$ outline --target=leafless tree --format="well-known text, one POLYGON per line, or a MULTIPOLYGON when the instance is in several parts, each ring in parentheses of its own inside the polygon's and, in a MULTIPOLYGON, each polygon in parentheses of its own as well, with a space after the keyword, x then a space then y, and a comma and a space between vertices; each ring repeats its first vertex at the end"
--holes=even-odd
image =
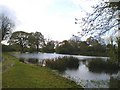
POLYGON ((112 33, 114 34, 119 31, 118 27, 120 23, 120 10, 119 12, 120 8, 120 2, 105 2, 105 0, 101 0, 101 2, 95 6, 93 6, 94 9, 92 13, 88 14, 85 18, 82 18, 81 22, 80 20, 80 25, 82 29, 81 36, 90 35, 91 35, 95 34, 100 36, 105 34, 107 32, 113 30, 112 33))
POLYGON ((0 42, 3 40, 7 39, 10 35, 11 34, 13 29, 15 26, 15 24, 12 19, 11 19, 6 15, 2 13, 1 15, 0 13, 0 33, 1 37, 0 38, 0 42))

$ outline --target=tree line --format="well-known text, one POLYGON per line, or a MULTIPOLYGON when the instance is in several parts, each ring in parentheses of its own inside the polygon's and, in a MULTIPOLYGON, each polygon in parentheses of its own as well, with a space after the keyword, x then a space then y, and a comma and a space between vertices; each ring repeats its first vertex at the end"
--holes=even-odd
MULTIPOLYGON (((36 32, 34 33, 32 32, 30 33, 22 31, 17 31, 13 33, 12 34, 9 40, 9 42, 8 40, 10 50, 16 51, 20 51, 21 53, 28 52, 41 52, 39 51, 43 52, 46 51, 46 48, 50 49, 51 52, 53 48, 50 47, 55 47, 51 45, 54 45, 52 41, 51 39, 51 41, 47 41, 44 37, 40 32, 36 32), (50 46, 49 48, 47 47, 50 46)), ((6 52, 5 44, 3 47, 3 52, 5 50, 6 52)), ((9 49, 8 50, 9 52, 9 49)))
POLYGON ((54 52, 62 54, 67 54, 82 55, 86 55, 103 56, 107 56, 108 50, 112 48, 112 47, 115 48, 117 47, 112 45, 113 44, 107 44, 109 45, 102 44, 97 40, 92 37, 87 38, 86 41, 78 41, 70 39, 68 40, 64 40, 61 42, 56 41, 48 39, 47 40, 41 32, 37 32, 33 33, 33 32, 30 33, 22 31, 17 31, 13 33, 10 38, 8 42, 9 44, 9 46, 7 46, 3 45, 3 51, 20 51, 21 53, 28 52, 39 52, 54 53, 54 52))

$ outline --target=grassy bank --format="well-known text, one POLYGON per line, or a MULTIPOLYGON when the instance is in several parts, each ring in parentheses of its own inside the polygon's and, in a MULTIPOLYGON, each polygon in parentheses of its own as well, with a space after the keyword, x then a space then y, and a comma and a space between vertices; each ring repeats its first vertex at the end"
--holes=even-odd
POLYGON ((9 53, 4 53, 3 55, 4 59, 3 64, 3 78, 2 76, 3 81, 2 86, 3 84, 3 88, 81 88, 81 86, 76 85, 73 81, 69 81, 69 80, 60 76, 56 74, 54 73, 56 72, 52 72, 52 70, 45 67, 35 66, 37 65, 26 64, 18 61, 17 58, 14 57, 9 55, 9 53))
POLYGON ((0 62, 0 90, 2 87, 2 62, 0 62))

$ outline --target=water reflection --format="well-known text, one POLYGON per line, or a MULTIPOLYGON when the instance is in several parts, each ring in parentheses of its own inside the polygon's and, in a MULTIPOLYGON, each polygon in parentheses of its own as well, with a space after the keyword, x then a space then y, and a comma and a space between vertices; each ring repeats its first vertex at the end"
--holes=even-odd
POLYGON ((89 59, 88 61, 86 60, 82 61, 81 60, 78 68, 79 69, 75 70, 68 69, 64 72, 63 76, 70 79, 75 81, 76 83, 81 84, 85 87, 88 88, 100 88, 98 87, 102 88, 100 87, 104 88, 108 88, 109 86, 109 84, 110 78, 116 75, 117 75, 117 73, 113 73, 99 72, 101 71, 97 72, 91 72, 88 67, 89 59))
POLYGON ((65 74, 68 74, 75 77, 86 80, 97 80, 95 79, 100 80, 106 80, 110 79, 109 74, 101 73, 102 72, 96 73, 90 72, 88 68, 89 67, 85 67, 87 66, 83 63, 81 61, 79 67, 77 70, 73 70, 69 69, 65 71, 65 74))

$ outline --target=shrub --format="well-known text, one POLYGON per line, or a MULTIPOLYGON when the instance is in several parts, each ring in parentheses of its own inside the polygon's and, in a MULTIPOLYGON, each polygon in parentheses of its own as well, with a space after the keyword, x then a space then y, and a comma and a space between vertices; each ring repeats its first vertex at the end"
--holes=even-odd
POLYGON ((25 60, 22 58, 20 58, 19 61, 24 63, 25 60))
POLYGON ((71 57, 65 57, 67 56, 60 58, 60 57, 53 60, 46 60, 46 65, 47 67, 61 71, 63 71, 67 69, 68 68, 73 69, 77 69, 79 65, 79 60, 77 58, 71 57))
POLYGON ((38 59, 34 59, 30 58, 32 59, 28 59, 28 62, 33 64, 37 64, 38 63, 38 59))
POLYGON ((119 69, 120 68, 117 63, 111 63, 109 60, 107 61, 99 59, 95 60, 94 58, 93 60, 89 61, 88 66, 89 70, 93 72, 109 72, 107 73, 117 72, 119 69))

